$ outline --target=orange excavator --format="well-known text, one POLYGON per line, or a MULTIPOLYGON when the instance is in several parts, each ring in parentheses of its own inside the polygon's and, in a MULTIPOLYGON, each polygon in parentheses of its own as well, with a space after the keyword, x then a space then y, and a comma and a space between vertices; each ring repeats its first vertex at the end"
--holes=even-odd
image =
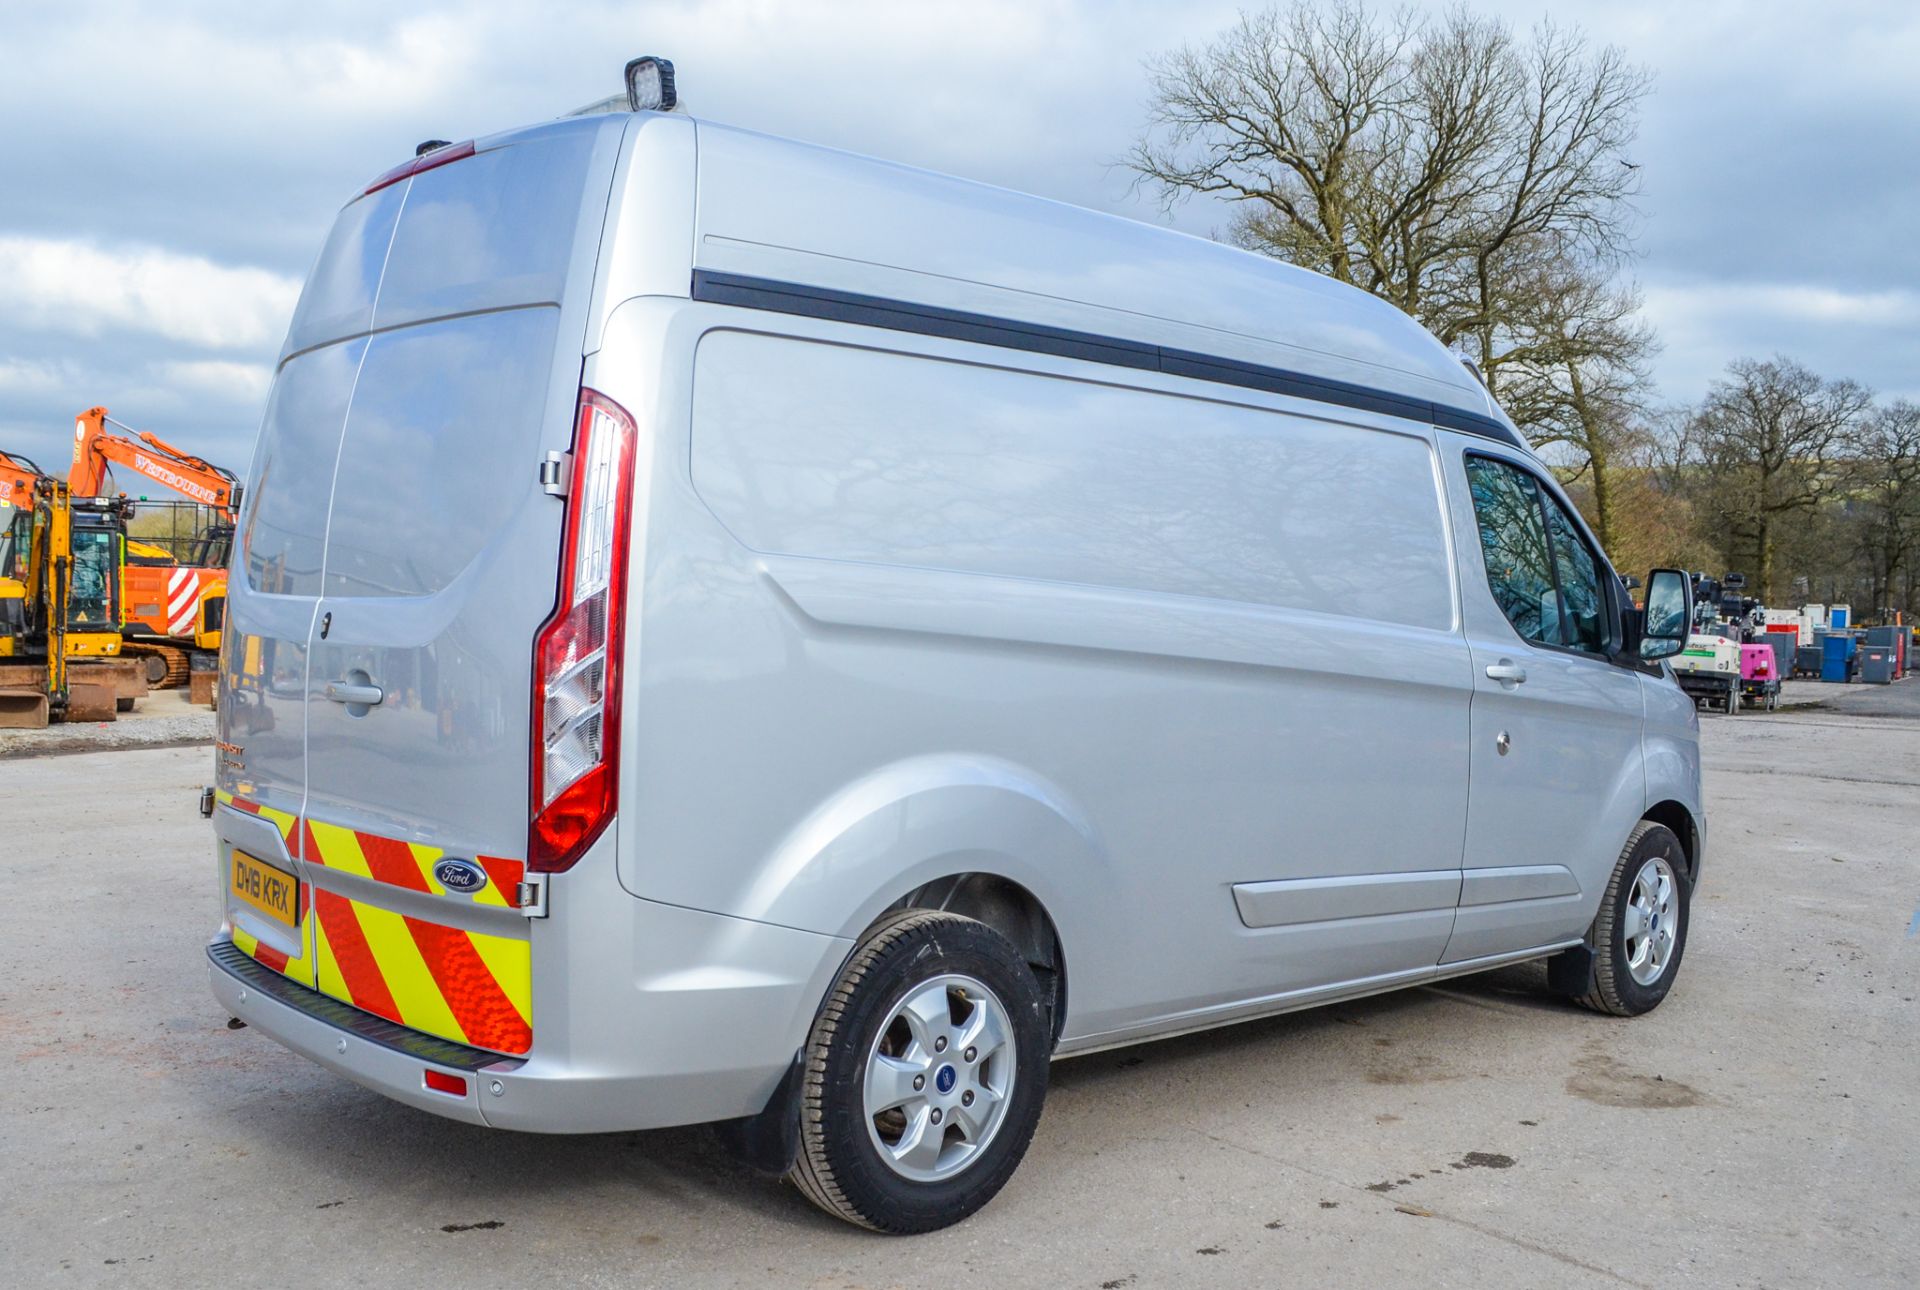
POLYGON ((0 450, 0 658, 12 658, 20 652, 26 627, 28 600, 27 585, 36 482, 44 474, 30 459, 0 450))
POLYGON ((34 483, 43 473, 35 463, 25 457, 0 450, 0 505, 10 506, 23 510, 31 510, 34 483))
POLYGON ((148 657, 151 681, 164 686, 186 685, 191 671, 211 668, 220 643, 227 586, 227 566, 241 490, 234 474, 153 435, 112 420, 105 407, 93 407, 76 417, 74 454, 68 482, 74 495, 106 495, 110 470, 119 466, 183 495, 211 519, 171 550, 130 538, 123 577, 127 652, 148 657))

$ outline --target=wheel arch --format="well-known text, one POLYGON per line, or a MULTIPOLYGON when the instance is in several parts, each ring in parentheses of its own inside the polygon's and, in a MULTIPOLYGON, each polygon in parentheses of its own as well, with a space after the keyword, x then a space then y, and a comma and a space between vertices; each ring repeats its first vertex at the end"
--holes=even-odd
POLYGON ((1015 946, 1038 978, 1049 1001, 1053 1039, 1057 1042, 1065 1022, 1068 980, 1065 948, 1056 923, 1042 901, 1027 887, 1003 875, 983 870, 954 873, 919 885, 888 906, 875 922, 896 910, 911 908, 948 912, 980 921, 993 928, 1015 946))
POLYGON ((1686 864, 1689 887, 1698 886, 1701 855, 1701 835, 1695 816, 1686 805, 1676 799, 1665 799, 1650 806, 1641 818, 1664 826, 1674 833, 1681 846, 1686 864))

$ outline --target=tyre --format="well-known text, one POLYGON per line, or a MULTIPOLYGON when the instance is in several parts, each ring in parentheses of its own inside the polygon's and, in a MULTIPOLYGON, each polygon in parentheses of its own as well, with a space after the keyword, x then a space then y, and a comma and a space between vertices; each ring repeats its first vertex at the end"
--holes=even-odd
POLYGON ((1690 925, 1690 888, 1685 877, 1685 855, 1675 835, 1663 825, 1642 820, 1630 835, 1613 872, 1582 951, 1588 965, 1580 980, 1565 983, 1562 990, 1583 1007, 1614 1016, 1636 1016, 1652 1010, 1666 997, 1679 970, 1690 925))
POLYGON ((803 1051, 799 1152, 789 1176, 804 1194, 829 1213, 875 1231, 903 1234, 931 1231, 959 1222, 989 1202, 1020 1164, 1043 1106, 1053 1032, 1046 998, 1028 964, 1009 941, 983 922, 942 912, 907 909, 880 921, 860 942, 828 996, 803 1051))

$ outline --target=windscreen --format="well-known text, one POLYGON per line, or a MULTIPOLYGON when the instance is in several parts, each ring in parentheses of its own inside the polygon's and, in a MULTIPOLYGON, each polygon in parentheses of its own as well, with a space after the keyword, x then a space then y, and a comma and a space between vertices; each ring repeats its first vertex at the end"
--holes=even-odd
POLYGON ((69 600, 69 624, 75 628, 110 628, 118 626, 115 591, 117 534, 109 530, 74 529, 72 536, 72 579, 69 600))

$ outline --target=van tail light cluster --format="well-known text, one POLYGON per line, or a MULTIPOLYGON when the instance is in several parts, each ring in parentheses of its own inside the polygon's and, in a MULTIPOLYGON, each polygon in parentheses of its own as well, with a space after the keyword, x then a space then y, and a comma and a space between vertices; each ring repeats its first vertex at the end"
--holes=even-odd
POLYGON ((595 391, 582 389, 574 442, 556 610, 537 636, 534 661, 532 810, 528 870, 548 873, 568 870, 601 834, 616 810, 621 658, 636 437, 635 422, 625 410, 595 391))

